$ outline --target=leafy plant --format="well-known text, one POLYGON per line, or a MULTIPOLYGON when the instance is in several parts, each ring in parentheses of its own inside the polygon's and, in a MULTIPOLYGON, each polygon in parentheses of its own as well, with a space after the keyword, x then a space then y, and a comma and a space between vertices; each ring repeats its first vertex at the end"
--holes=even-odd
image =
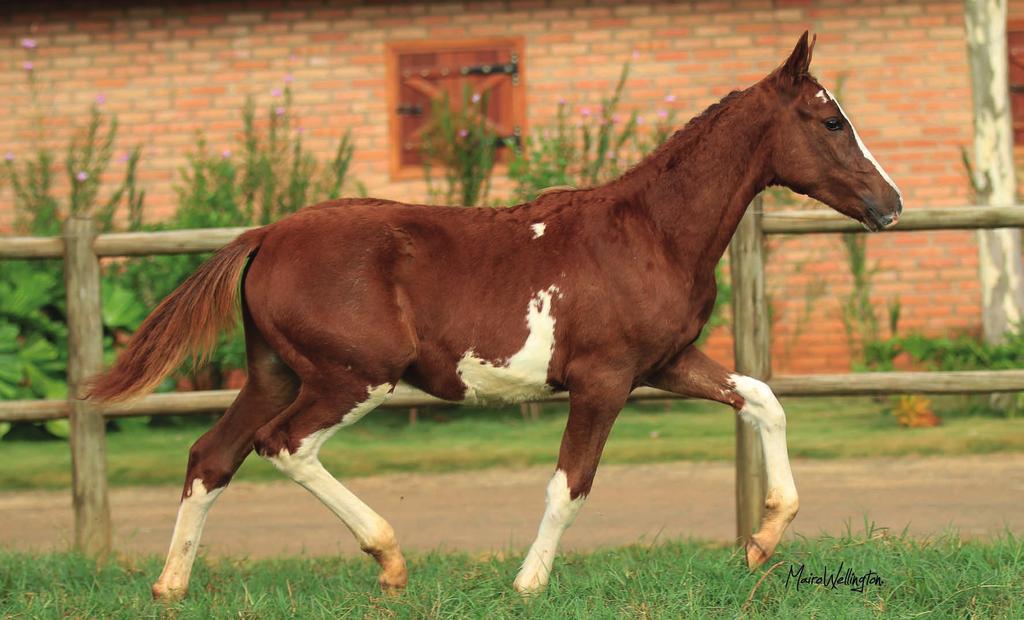
MULTIPOLYGON (((170 220, 145 228, 152 230, 250 226, 269 223, 313 202, 339 197, 346 190, 362 191, 362 186, 349 175, 355 147, 349 131, 343 134, 332 158, 322 164, 305 148, 292 107, 291 91, 287 88, 276 94, 277 102, 269 107, 265 120, 259 120, 256 107, 250 98, 243 109, 239 156, 227 149, 214 153, 201 133, 180 172, 176 186, 177 210, 170 220)), ((123 344, 150 310, 185 280, 209 255, 204 254, 147 257, 130 260, 110 268, 104 303, 109 295, 112 300, 110 321, 115 343, 123 344)), ((185 366, 175 375, 193 386, 220 387, 227 373, 245 366, 244 341, 240 332, 222 336, 217 347, 204 367, 185 366)), ((160 389, 173 389, 175 380, 169 380, 160 389)))
POLYGON ((477 206, 485 201, 489 191, 491 174, 494 167, 498 137, 488 122, 489 97, 487 93, 472 93, 469 85, 464 85, 459 108, 453 107, 446 92, 443 97, 432 100, 430 117, 423 135, 422 150, 424 174, 432 199, 441 200, 446 204, 458 204, 464 206, 477 206), (433 167, 441 167, 444 178, 444 190, 435 190, 432 181, 433 167))
MULTIPOLYGON (((355 148, 348 130, 340 140, 333 159, 321 170, 314 155, 304 148, 302 127, 292 109, 292 95, 290 87, 281 91, 275 90, 275 103, 269 106, 265 122, 257 119, 256 106, 250 96, 242 111, 241 163, 237 170, 230 169, 239 176, 237 190, 240 194, 241 204, 237 206, 253 224, 266 225, 315 202, 339 197, 344 190, 355 148)), ((228 182, 234 187, 234 181, 222 178, 223 188, 228 182)), ((201 137, 198 152, 206 150, 201 137)), ((231 151, 224 151, 224 159, 230 159, 231 151)))
MULTIPOLYGON (((32 235, 60 235, 64 218, 73 215, 93 216, 104 230, 111 230, 118 207, 127 199, 130 212, 140 219, 144 193, 136 187, 136 173, 141 151, 137 146, 129 157, 124 179, 104 201, 100 200, 100 179, 108 168, 117 131, 117 117, 103 115, 98 102, 91 107, 86 125, 75 131, 68 144, 63 164, 67 189, 58 188, 58 159, 45 140, 44 132, 49 125, 42 111, 31 62, 26 60, 25 69, 33 104, 34 129, 30 154, 21 158, 11 151, 6 154, 1 176, 13 189, 16 233, 32 235)), ((63 270, 56 261, 1 261, 0 266, 0 399, 66 398, 67 338, 63 270)), ((66 436, 66 424, 53 420, 42 425, 50 435, 66 436)), ((38 424, 7 425, 3 430, 29 431, 24 436, 40 436, 38 424)), ((35 43, 25 49, 35 50, 35 43)))
POLYGON ((932 408, 932 403, 930 399, 921 395, 902 395, 895 398, 895 402, 891 412, 900 426, 911 428, 931 427, 941 425, 941 420, 932 408))

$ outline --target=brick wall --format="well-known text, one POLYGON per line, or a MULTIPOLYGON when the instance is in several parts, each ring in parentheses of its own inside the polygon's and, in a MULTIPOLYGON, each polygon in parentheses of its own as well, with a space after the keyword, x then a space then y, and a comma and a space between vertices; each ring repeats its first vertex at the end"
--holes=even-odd
MULTIPOLYGON (((958 0, 895 2, 756 0, 666 3, 542 1, 411 3, 356 3, 268 0, 165 8, 142 2, 99 3, 116 9, 70 10, 64 2, 34 2, 31 11, 0 10, 0 115, 0 139, 6 152, 25 153, 37 125, 31 117, 21 37, 34 37, 39 47, 31 52, 49 139, 63 146, 69 131, 101 93, 105 109, 120 115, 119 153, 140 142, 146 148, 142 170, 151 220, 164 217, 174 209, 173 182, 198 129, 203 131, 213 149, 236 148, 240 106, 248 94, 265 106, 289 75, 308 145, 326 154, 346 127, 352 129, 357 145, 355 173, 373 195, 415 201, 426 199, 419 181, 394 182, 389 178, 384 53, 386 41, 518 34, 526 40, 525 67, 529 122, 535 127, 551 116, 561 95, 577 106, 592 105, 610 90, 624 59, 636 56, 624 106, 652 118, 656 108, 672 105, 686 119, 736 87, 751 84, 781 61, 805 27, 819 34, 813 69, 827 85, 845 75, 844 106, 870 147, 904 191, 907 209, 966 204, 968 197, 959 148, 970 143, 970 97, 964 45, 962 5, 958 0)), ((783 372, 843 371, 850 365, 839 310, 851 282, 837 236, 773 239, 769 265, 769 290, 773 299, 775 368, 783 372)), ((890 234, 870 238, 868 255, 877 266, 875 296, 883 326, 885 303, 898 298, 902 306, 902 328, 933 333, 978 329, 980 294, 976 280, 976 248, 971 232, 890 234)), ((732 359, 727 333, 713 333, 707 347, 720 360, 732 359)), ((0 189, 0 229, 11 223, 9 190, 0 189)))

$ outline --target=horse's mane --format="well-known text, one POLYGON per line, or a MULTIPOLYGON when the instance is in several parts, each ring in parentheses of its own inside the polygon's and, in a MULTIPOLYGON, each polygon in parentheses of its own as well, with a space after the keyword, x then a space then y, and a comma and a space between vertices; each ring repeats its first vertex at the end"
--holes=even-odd
POLYGON ((717 102, 712 104, 700 113, 692 118, 681 128, 677 130, 659 146, 612 183, 627 177, 633 177, 646 169, 651 168, 650 164, 656 162, 661 164, 653 168, 658 171, 673 167, 689 150, 689 146, 702 136, 716 119, 729 109, 730 105, 738 99, 750 89, 745 90, 733 90, 717 102))

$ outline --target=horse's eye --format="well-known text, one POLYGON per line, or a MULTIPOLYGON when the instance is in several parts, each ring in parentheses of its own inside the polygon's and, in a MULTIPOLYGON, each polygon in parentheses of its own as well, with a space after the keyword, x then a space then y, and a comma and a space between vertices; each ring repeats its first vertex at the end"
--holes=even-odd
POLYGON ((823 121, 824 126, 830 131, 838 131, 842 129, 843 125, 842 121, 835 117, 831 117, 823 121))

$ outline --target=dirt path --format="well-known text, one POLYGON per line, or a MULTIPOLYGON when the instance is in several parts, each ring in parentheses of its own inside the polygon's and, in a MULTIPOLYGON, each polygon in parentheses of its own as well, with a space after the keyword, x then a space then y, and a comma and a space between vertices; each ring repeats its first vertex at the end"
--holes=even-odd
MULTIPOLYGON (((924 536, 953 524, 966 536, 994 535, 1008 527, 1018 534, 1024 531, 1024 455, 820 461, 795 461, 793 466, 803 505, 791 531, 806 535, 843 532, 847 521, 859 532, 866 514, 879 525, 924 536)), ((452 549, 478 551, 525 547, 531 541, 543 508, 543 493, 551 469, 544 467, 519 470, 499 470, 433 475, 403 474, 354 479, 346 484, 393 523, 405 549, 452 549)), ((671 537, 728 540, 733 534, 733 468, 731 463, 682 463, 606 466, 599 471, 593 495, 564 539, 564 548, 584 549, 671 537)), ((206 554, 256 557, 281 554, 355 554, 359 551, 351 537, 327 510, 299 486, 284 482, 269 484, 236 483, 224 493, 210 515, 203 541, 206 554)), ((72 531, 69 492, 0 492, 0 547, 39 550, 65 547, 72 531)), ((111 493, 116 549, 130 553, 164 553, 176 511, 178 487, 116 488, 111 493)))

